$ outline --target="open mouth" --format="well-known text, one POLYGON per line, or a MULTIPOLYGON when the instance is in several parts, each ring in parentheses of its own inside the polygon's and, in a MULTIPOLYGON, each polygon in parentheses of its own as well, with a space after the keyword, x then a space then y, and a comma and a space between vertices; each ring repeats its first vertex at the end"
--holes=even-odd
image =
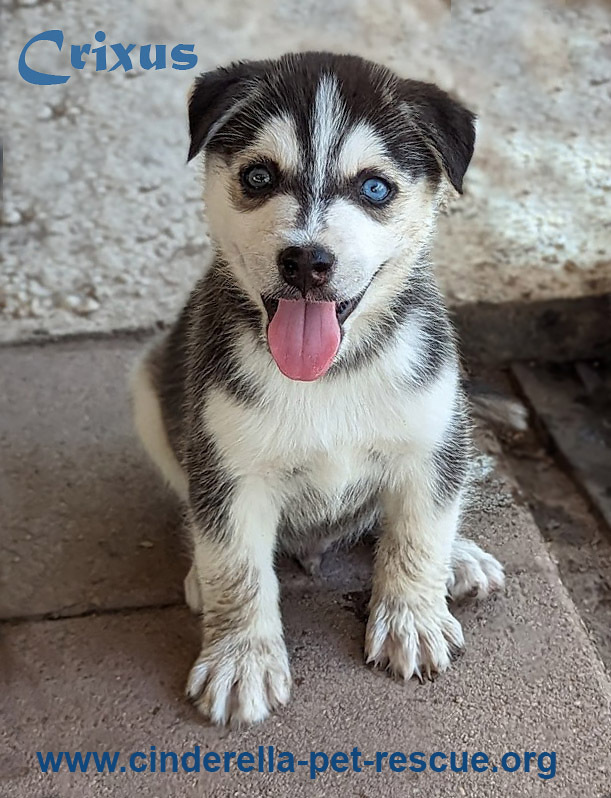
POLYGON ((328 371, 337 353, 343 335, 342 326, 361 300, 365 292, 363 291, 356 297, 341 302, 327 301, 307 301, 303 299, 276 299, 262 297, 268 316, 267 339, 271 354, 281 372, 291 379, 301 381, 312 381, 317 379, 328 371))
MULTIPOLYGON (((347 319, 356 308, 365 294, 365 289, 355 297, 341 302, 334 303, 337 320, 340 326, 344 324, 347 319)), ((271 322, 279 306, 279 299, 262 296, 262 300, 268 315, 268 322, 271 322)), ((304 300, 295 300, 299 302, 304 300)))

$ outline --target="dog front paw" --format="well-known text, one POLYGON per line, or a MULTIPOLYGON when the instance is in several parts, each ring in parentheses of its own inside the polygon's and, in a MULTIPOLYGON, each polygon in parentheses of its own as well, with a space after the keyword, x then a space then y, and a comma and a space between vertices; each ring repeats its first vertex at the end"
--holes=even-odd
POLYGON ((451 561, 451 573, 447 585, 447 591, 453 601, 459 600, 465 597, 471 597, 481 599, 485 598, 493 592, 501 590, 504 586, 504 573, 502 565, 491 555, 484 551, 474 542, 465 538, 458 538, 454 544, 451 561))
POLYGON ((202 650, 189 675, 186 692, 199 711, 215 724, 223 725, 229 722, 237 725, 261 722, 277 707, 287 703, 290 695, 291 681, 287 652, 282 638, 266 639, 229 635, 207 646, 205 640, 202 650))
POLYGON ((365 653, 367 663, 373 663, 378 667, 387 669, 406 680, 415 675, 422 681, 424 676, 431 678, 433 674, 444 671, 450 664, 454 656, 463 649, 464 641, 461 625, 451 614, 444 599, 434 604, 425 606, 414 604, 412 609, 409 602, 401 598, 385 598, 372 603, 366 632, 365 653))

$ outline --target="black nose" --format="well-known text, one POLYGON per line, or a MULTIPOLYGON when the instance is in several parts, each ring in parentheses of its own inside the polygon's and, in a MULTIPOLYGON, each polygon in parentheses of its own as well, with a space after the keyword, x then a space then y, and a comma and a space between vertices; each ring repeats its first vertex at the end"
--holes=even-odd
POLYGON ((281 276, 286 283, 299 289, 304 297, 311 288, 321 287, 328 282, 335 259, 333 254, 325 249, 317 246, 303 247, 292 246, 281 251, 278 256, 278 267, 281 276))

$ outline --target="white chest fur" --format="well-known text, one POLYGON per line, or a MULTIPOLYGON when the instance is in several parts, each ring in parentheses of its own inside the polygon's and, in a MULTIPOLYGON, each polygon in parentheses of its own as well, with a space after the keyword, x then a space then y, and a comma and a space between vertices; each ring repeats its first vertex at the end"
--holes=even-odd
POLYGON ((254 350, 244 362, 245 376, 256 378, 257 384, 264 386, 258 403, 239 403, 220 388, 209 391, 204 411, 206 424, 222 454, 223 460, 235 476, 252 475, 266 476, 304 469, 321 477, 315 481, 325 484, 325 491, 335 494, 362 477, 367 469, 374 467, 376 456, 387 456, 399 453, 430 451, 442 438, 451 418, 457 379, 456 367, 452 364, 444 368, 438 377, 426 387, 410 388, 406 380, 406 365, 409 359, 399 345, 365 369, 310 383, 294 382, 283 376, 269 358, 254 350))

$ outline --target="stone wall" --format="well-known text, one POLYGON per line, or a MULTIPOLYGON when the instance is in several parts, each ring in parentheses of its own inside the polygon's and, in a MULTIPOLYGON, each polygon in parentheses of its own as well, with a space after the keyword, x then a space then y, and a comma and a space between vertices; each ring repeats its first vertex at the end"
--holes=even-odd
MULTIPOLYGON (((91 42, 98 29, 107 32, 107 42, 195 43, 201 70, 238 58, 276 55, 288 50, 325 49, 352 51, 384 62, 406 76, 434 81, 459 95, 479 116, 478 145, 463 195, 441 220, 436 256, 439 277, 451 305, 544 300, 598 294, 611 289, 609 199, 611 186, 610 107, 611 65, 610 6, 606 2, 545 0, 458 0, 451 5, 440 0, 185 0, 38 0, 18 0, 4 10, 3 74, 5 167, 0 294, 0 337, 7 340, 29 337, 35 332, 68 333, 144 327, 172 317, 199 272, 208 245, 199 201, 198 168, 184 163, 187 150, 185 98, 194 73, 173 71, 96 72, 87 67, 61 86, 31 86, 17 75, 18 54, 27 40, 44 29, 62 28, 67 44, 91 42)), ((34 66, 65 65, 67 59, 50 44, 38 47, 34 66)))

